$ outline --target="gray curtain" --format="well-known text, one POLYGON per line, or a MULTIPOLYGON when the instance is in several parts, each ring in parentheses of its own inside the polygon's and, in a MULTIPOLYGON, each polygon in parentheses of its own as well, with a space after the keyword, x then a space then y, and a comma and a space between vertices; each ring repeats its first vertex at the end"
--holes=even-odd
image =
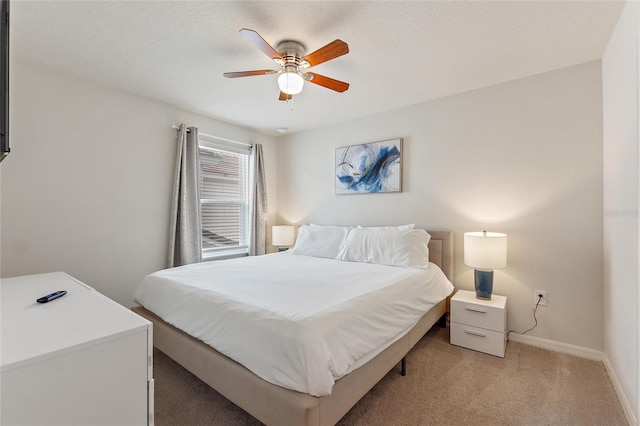
POLYGON ((168 264, 168 268, 202 261, 201 242, 201 222, 200 199, 200 174, 198 136, 198 129, 194 127, 187 129, 185 125, 181 124, 178 132, 177 151, 173 197, 172 202, 168 264))
POLYGON ((261 144, 253 144, 251 151, 250 158, 250 203, 250 225, 251 229, 249 245, 249 255, 253 256, 266 254, 267 203, 267 198, 265 177, 262 146, 261 144))

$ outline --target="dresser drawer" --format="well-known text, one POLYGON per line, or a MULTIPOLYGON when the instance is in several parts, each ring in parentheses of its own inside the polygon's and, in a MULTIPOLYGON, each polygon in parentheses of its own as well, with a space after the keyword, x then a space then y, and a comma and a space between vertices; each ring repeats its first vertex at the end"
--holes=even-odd
POLYGON ((490 306, 469 301, 451 299, 451 320, 457 323, 466 324, 502 333, 506 330, 506 310, 502 307, 490 306))
POLYGON ((450 324, 450 340, 451 344, 475 350, 500 357, 504 357, 506 344, 505 333, 493 331, 481 328, 463 324, 452 322, 450 324))

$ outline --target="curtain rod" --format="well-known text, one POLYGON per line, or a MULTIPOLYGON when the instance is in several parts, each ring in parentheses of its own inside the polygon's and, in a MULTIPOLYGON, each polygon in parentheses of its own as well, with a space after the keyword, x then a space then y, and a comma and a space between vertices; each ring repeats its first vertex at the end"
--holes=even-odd
MULTIPOLYGON (((251 148, 252 144, 241 142, 236 141, 221 137, 217 136, 210 135, 203 133, 200 132, 197 134, 207 137, 225 141, 231 143, 246 146, 251 148)), ((178 130, 180 129, 180 127, 172 124, 172 128, 178 130)), ((187 127, 187 132, 190 133, 190 131, 187 127)))

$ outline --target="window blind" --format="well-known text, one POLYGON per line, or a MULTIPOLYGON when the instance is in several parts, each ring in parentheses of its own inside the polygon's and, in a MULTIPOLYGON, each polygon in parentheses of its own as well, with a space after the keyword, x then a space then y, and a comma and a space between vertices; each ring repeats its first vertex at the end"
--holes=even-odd
POLYGON ((231 152, 224 149, 216 148, 200 143, 201 187, 202 243, 203 258, 222 254, 248 252, 249 212, 248 211, 248 153, 231 152))

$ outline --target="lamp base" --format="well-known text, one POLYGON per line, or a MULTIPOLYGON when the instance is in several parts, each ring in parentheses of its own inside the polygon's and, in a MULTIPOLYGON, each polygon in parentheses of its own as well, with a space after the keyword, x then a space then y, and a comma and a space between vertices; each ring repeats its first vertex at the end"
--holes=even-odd
POLYGON ((485 270, 475 269, 474 272, 475 284, 476 298, 483 300, 491 300, 492 291, 493 287, 493 270, 485 270))

